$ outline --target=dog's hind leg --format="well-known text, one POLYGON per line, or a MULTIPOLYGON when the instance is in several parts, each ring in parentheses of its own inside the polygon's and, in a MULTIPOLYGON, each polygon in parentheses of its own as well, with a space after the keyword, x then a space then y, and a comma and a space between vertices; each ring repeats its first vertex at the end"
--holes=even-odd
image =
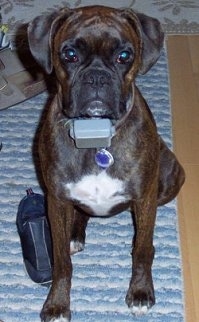
POLYGON ((83 250, 84 250, 85 241, 86 235, 86 229, 89 218, 87 215, 82 213, 77 210, 75 210, 74 214, 74 218, 73 227, 70 245, 70 253, 73 254, 74 254, 83 250))
POLYGON ((185 175, 184 170, 178 161, 176 157, 172 151, 168 148, 162 139, 160 139, 160 157, 159 178, 158 201, 158 206, 162 205, 170 201, 175 198, 180 189, 183 184, 185 179, 185 175))

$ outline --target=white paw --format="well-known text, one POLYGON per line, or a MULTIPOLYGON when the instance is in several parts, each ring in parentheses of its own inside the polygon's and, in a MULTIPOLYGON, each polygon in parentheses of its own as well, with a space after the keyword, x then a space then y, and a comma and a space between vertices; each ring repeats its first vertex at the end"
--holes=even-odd
POLYGON ((72 255, 76 253, 84 250, 84 244, 83 244, 78 241, 71 241, 70 244, 70 254, 72 255))
POLYGON ((69 320, 65 317, 63 317, 62 315, 58 318, 54 318, 49 321, 51 322, 69 322, 69 320))
POLYGON ((134 314, 136 316, 141 316, 147 314, 148 310, 148 308, 149 307, 140 305, 138 306, 134 306, 130 307, 132 314, 134 314))

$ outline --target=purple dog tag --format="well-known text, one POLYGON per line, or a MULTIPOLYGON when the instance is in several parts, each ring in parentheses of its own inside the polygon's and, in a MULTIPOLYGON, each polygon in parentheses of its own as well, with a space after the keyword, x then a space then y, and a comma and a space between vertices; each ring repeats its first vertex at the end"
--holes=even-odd
POLYGON ((112 154, 105 149, 101 149, 98 151, 97 152, 95 156, 95 162, 96 162, 99 167, 100 165, 100 167, 105 169, 111 166, 114 162, 114 160, 112 154))

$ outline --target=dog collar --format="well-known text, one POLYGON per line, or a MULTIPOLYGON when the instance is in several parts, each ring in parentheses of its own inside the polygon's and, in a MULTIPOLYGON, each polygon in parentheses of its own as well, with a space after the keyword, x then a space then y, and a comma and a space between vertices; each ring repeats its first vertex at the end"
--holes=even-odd
POLYGON ((70 125, 70 129, 69 133, 71 137, 75 142, 76 147, 80 149, 83 148, 96 148, 109 147, 111 144, 111 140, 112 138, 115 134, 115 128, 110 120, 110 119, 93 118, 91 119, 75 119, 71 121, 70 125))
POLYGON ((62 122, 65 121, 64 126, 69 132, 70 137, 74 140, 76 148, 81 149, 89 148, 93 148, 97 149, 95 156, 95 162, 100 168, 105 169, 109 168, 114 162, 114 159, 111 153, 107 149, 111 144, 111 140, 115 133, 115 128, 109 119, 68 119, 66 120, 61 120, 62 122))
POLYGON ((78 119, 73 121, 70 127, 70 135, 75 142, 77 148, 81 149, 82 148, 96 148, 97 150, 95 157, 95 161, 98 166, 103 169, 107 169, 114 163, 114 159, 112 155, 106 148, 110 146, 112 137, 115 135, 115 128, 109 119, 91 119, 87 120, 83 119, 78 119))
POLYGON ((103 169, 107 169, 108 168, 114 163, 114 159, 111 153, 104 148, 103 148, 99 150, 98 150, 95 155, 95 161, 97 165, 103 169))
POLYGON ((128 117, 133 105, 134 99, 134 85, 133 87, 133 97, 129 101, 127 105, 127 111, 121 120, 119 120, 114 126, 110 119, 93 118, 89 119, 69 119, 65 120, 64 126, 68 128, 70 137, 73 139, 77 148, 80 149, 96 148, 97 150, 95 157, 95 161, 98 166, 104 169, 108 168, 114 163, 114 159, 111 153, 106 149, 111 146, 111 139, 115 136, 116 132, 120 127, 124 123, 128 117))

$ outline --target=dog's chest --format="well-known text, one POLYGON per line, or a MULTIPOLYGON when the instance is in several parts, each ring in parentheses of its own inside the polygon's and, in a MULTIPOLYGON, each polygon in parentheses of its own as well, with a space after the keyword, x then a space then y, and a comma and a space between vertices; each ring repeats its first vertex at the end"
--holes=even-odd
POLYGON ((113 178, 106 173, 106 171, 102 171, 99 175, 87 175, 81 178, 82 179, 75 183, 70 183, 66 184, 66 187, 69 192, 71 199, 77 201, 81 204, 86 206, 90 208, 94 214, 100 216, 104 216, 108 215, 110 210, 114 207, 122 203, 126 202, 130 199, 125 192, 125 186, 124 182, 118 179, 113 178))

